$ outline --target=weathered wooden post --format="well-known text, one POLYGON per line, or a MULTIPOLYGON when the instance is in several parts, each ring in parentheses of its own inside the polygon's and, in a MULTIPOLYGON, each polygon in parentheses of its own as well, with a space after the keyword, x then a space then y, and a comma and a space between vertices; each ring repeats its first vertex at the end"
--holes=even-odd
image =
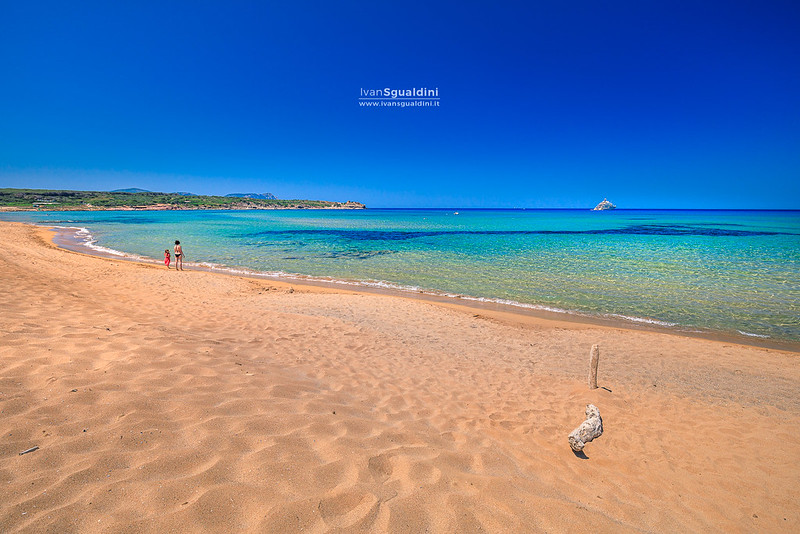
POLYGON ((590 389, 598 389, 597 381, 597 377, 599 358, 599 345, 596 344, 592 346, 590 354, 590 363, 589 380, 588 380, 590 389))

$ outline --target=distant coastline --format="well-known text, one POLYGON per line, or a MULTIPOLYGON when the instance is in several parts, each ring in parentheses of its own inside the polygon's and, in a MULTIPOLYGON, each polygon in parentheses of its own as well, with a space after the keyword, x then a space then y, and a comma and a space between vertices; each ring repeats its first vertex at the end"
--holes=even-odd
POLYGON ((180 206, 160 204, 137 206, 130 206, 126 205, 113 207, 100 207, 94 206, 90 207, 74 206, 48 207, 35 208, 0 206, 0 211, 9 212, 63 211, 167 211, 171 210, 180 211, 225 210, 280 210, 303 209, 343 210, 356 209, 366 209, 365 205, 350 201, 343 203, 330 202, 329 205, 309 205, 300 200, 296 204, 278 205, 254 205, 250 203, 239 203, 222 206, 180 206))
POLYGON ((251 198, 240 196, 193 195, 184 193, 166 193, 143 191, 85 191, 63 190, 21 189, 6 189, 0 189, 0 211, 154 211, 177 210, 269 210, 292 209, 367 209, 364 204, 353 201, 340 202, 320 200, 285 200, 274 198, 251 198))

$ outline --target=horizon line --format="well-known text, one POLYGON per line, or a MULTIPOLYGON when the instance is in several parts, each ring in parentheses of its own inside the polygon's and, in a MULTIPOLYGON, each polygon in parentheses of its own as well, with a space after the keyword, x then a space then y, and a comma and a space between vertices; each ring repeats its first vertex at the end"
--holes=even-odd
MULTIPOLYGON (((574 210, 579 211, 584 210, 595 211, 590 207, 488 207, 467 207, 447 206, 443 207, 429 206, 404 206, 400 207, 382 206, 368 207, 366 209, 402 209, 406 210, 417 209, 460 210, 516 210, 520 211, 541 210, 574 210)), ((643 210, 664 211, 800 211, 800 207, 794 208, 733 208, 729 207, 717 208, 669 208, 647 207, 633 207, 619 208, 608 210, 597 210, 600 211, 639 211, 643 210)))

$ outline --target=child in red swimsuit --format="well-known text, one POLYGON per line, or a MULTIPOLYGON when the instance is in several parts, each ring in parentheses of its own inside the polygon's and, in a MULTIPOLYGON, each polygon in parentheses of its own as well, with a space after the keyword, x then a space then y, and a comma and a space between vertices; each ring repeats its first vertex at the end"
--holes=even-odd
POLYGON ((171 256, 171 255, 168 249, 166 250, 165 251, 165 257, 164 262, 168 269, 170 268, 171 256))

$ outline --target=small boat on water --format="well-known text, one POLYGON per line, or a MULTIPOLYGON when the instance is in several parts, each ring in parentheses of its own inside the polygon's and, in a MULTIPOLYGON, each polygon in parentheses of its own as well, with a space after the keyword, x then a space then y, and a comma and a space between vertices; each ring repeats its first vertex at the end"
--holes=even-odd
POLYGON ((592 211, 598 211, 611 210, 616 209, 616 205, 615 205, 606 199, 605 199, 592 209, 592 211))

